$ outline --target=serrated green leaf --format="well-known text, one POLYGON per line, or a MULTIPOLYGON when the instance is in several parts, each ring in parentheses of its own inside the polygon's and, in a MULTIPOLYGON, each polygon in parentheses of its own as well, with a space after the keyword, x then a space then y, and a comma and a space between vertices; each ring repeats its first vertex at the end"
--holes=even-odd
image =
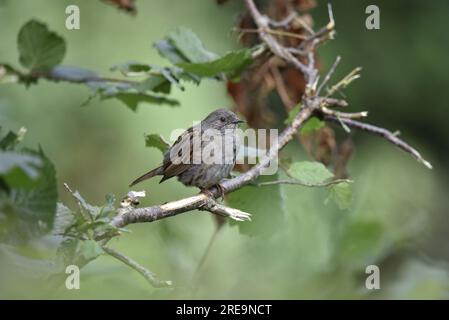
POLYGON ((176 64, 183 62, 188 62, 188 59, 182 55, 182 54, 168 39, 164 39, 158 41, 154 43, 154 45, 158 51, 161 56, 169 60, 171 63, 176 64))
POLYGON ((89 204, 82 196, 79 192, 80 191, 74 191, 72 194, 77 200, 79 204, 82 208, 86 212, 88 213, 91 219, 88 221, 86 222, 89 222, 96 218, 100 212, 101 210, 101 208, 100 207, 89 204))
MULTIPOLYGON (((230 224, 236 224, 242 234, 254 236, 268 236, 278 231, 284 225, 285 215, 285 211, 282 190, 280 185, 273 185, 258 188, 253 186, 245 186, 229 194, 226 199, 227 206, 229 206, 252 214, 251 221, 245 222, 236 222, 229 220, 230 224)), ((275 180, 278 178, 276 174, 275 177, 260 176, 256 182, 258 183, 271 180, 275 180)))
POLYGON ((39 171, 39 176, 35 181, 32 188, 26 188, 20 185, 16 182, 10 185, 9 193, 0 191, 0 212, 2 215, 3 222, 0 226, 0 241, 17 242, 23 242, 48 233, 52 230, 56 212, 57 196, 56 175, 54 166, 41 149, 38 153, 29 151, 30 155, 39 157, 42 162, 42 166, 39 171))
POLYGON ((78 250, 79 242, 81 242, 77 239, 71 238, 67 238, 62 241, 61 242, 58 247, 56 253, 56 259, 58 260, 65 266, 72 264, 73 264, 78 250))
POLYGON ((80 243, 78 256, 82 259, 86 261, 88 261, 92 260, 96 258, 104 252, 100 245, 95 241, 93 240, 84 240, 81 244, 80 243))
POLYGON ((163 153, 165 153, 169 147, 170 146, 168 143, 161 135, 157 134, 149 134, 145 136, 145 141, 146 147, 152 147, 156 148, 162 152, 163 153))
POLYGON ((5 151, 14 149, 16 145, 22 141, 27 131, 23 126, 18 132, 19 133, 12 132, 14 131, 9 131, 7 135, 0 140, 0 150, 4 150, 5 151))
POLYGON ((191 30, 187 28, 183 27, 178 27, 177 29, 169 34, 168 38, 170 42, 189 62, 198 63, 208 62, 217 58, 216 54, 206 50, 202 42, 198 36, 191 30))
POLYGON ((346 182, 342 182, 331 186, 329 192, 330 192, 329 196, 338 206, 341 210, 347 209, 351 206, 352 200, 352 187, 350 183, 346 182))
POLYGON ((0 175, 5 175, 11 171, 15 168, 21 169, 26 175, 32 179, 36 179, 39 174, 39 167, 42 166, 42 160, 37 156, 32 154, 15 152, 16 151, 0 151, 0 175))
POLYGON ((101 206, 100 212, 97 218, 97 220, 102 219, 109 216, 110 215, 115 214, 115 210, 116 210, 114 206, 116 200, 115 195, 111 194, 107 194, 105 197, 106 203, 102 208, 101 206))
POLYGON ((333 174, 321 163, 308 161, 301 162, 296 162, 292 164, 288 170, 289 174, 298 180, 306 184, 310 184, 310 185, 322 183, 332 178, 333 174))
POLYGON ((325 122, 322 121, 316 117, 311 117, 311 118, 307 120, 301 128, 300 131, 300 133, 305 135, 310 134, 324 127, 325 126, 325 122))
POLYGON ((66 51, 66 45, 64 39, 55 33, 48 30, 47 26, 45 24, 35 20, 30 20, 20 29, 17 42, 20 56, 19 59, 21 64, 28 69, 33 70, 45 71, 62 62, 66 51))
POLYGON ((144 93, 148 91, 152 91, 158 93, 160 93, 169 94, 171 90, 171 84, 165 77, 158 75, 154 75, 156 76, 151 76, 141 82, 137 85, 135 87, 139 92, 144 93))
POLYGON ((177 65, 186 71, 201 77, 212 77, 224 73, 235 75, 237 75, 247 66, 252 63, 251 50, 247 49, 237 51, 229 53, 220 58, 206 62, 200 63, 194 63, 182 62, 177 65))
POLYGON ((106 206, 113 208, 116 200, 116 198, 114 194, 108 194, 105 196, 106 206))
POLYGON ((75 221, 74 216, 74 212, 67 207, 63 204, 61 203, 57 203, 57 207, 55 219, 52 233, 56 235, 60 235, 65 234, 68 230, 74 223, 75 221))

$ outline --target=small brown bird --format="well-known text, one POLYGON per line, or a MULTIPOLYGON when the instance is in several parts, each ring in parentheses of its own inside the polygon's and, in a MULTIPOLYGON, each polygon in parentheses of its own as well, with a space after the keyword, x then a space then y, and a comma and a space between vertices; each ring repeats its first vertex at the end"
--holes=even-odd
POLYGON ((191 127, 181 134, 176 141, 165 153, 162 165, 152 170, 133 181, 130 186, 155 176, 162 176, 160 183, 177 175, 179 181, 188 186, 195 186, 204 190, 216 185, 221 191, 220 181, 228 176, 234 167, 239 146, 239 139, 236 131, 238 124, 244 122, 240 119, 231 111, 224 109, 218 109, 210 114, 198 124, 191 127))

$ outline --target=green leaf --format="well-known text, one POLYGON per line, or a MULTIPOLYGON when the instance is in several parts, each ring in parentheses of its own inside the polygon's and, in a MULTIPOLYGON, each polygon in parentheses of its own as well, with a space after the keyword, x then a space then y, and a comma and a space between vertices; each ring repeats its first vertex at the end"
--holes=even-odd
POLYGON ((17 144, 21 142, 23 139, 27 131, 23 126, 18 132, 17 134, 12 131, 9 131, 7 135, 0 140, 0 149, 3 150, 13 150, 17 144))
POLYGON ((28 69, 33 70, 45 71, 62 62, 66 51, 66 45, 64 39, 55 33, 48 30, 47 26, 45 24, 35 20, 31 20, 24 25, 23 25, 18 34, 18 48, 20 56, 19 59, 21 64, 28 69))
MULTIPOLYGON (((91 81, 86 84, 94 91, 92 96, 84 104, 84 105, 91 101, 94 97, 99 96, 101 100, 116 98, 125 104, 134 111, 136 111, 138 104, 144 102, 154 104, 164 104, 172 106, 176 106, 180 103, 176 100, 161 96, 155 95, 148 93, 136 92, 136 86, 138 89, 139 85, 123 82, 114 83, 99 81, 91 81)), ((142 90, 148 89, 143 86, 142 90)))
POLYGON ((154 76, 151 76, 148 78, 144 80, 137 85, 136 84, 136 88, 139 92, 144 93, 147 91, 151 91, 159 93, 169 94, 171 90, 171 83, 165 77, 158 75, 154 76))
POLYGON ((131 73, 140 73, 145 76, 151 69, 151 75, 147 78, 132 87, 141 93, 145 93, 148 91, 165 93, 166 94, 170 93, 171 89, 171 85, 177 86, 180 90, 184 90, 184 88, 180 83, 179 78, 185 76, 183 70, 177 67, 161 67, 133 62, 118 65, 111 68, 112 71, 119 70, 125 75, 129 75, 131 73))
POLYGON ((115 195, 111 194, 107 194, 105 197, 106 204, 102 207, 101 206, 100 212, 98 215, 97 219, 102 219, 114 214, 115 214, 116 210, 114 206, 116 200, 115 195))
POLYGON ((154 45, 158 51, 161 56, 169 60, 171 63, 176 64, 183 62, 188 62, 187 58, 183 56, 181 52, 167 39, 163 39, 156 42, 154 45))
POLYGON ((116 200, 115 195, 111 194, 108 194, 105 196, 106 206, 109 207, 113 208, 116 200))
POLYGON ((178 27, 177 29, 169 34, 168 38, 170 42, 182 55, 184 57, 190 62, 197 63, 201 63, 216 59, 217 55, 205 49, 204 45, 198 36, 191 30, 187 28, 183 27, 178 27))
POLYGON ((284 124, 288 125, 292 123, 294 119, 299 112, 301 108, 301 104, 298 104, 289 111, 287 119, 284 122, 284 124))
POLYGON ((39 173, 39 169, 42 165, 42 161, 39 157, 28 152, 19 152, 13 151, 18 144, 23 140, 26 133, 26 129, 22 127, 17 133, 11 131, 4 137, 0 141, 0 182, 2 181, 6 184, 7 188, 15 187, 30 188, 35 185, 35 181, 39 173))
POLYGON ((329 197, 338 205, 339 209, 343 210, 349 208, 352 202, 352 187, 350 183, 346 182, 342 182, 331 186, 330 188, 330 192, 329 197))
POLYGON ((292 164, 288 170, 289 174, 298 180, 306 184, 318 184, 323 183, 332 178, 333 175, 322 163, 318 162, 304 161, 302 162, 296 162, 292 164))
POLYGON ((145 136, 145 141, 146 147, 152 147, 156 148, 162 152, 163 153, 165 153, 169 147, 170 146, 168 143, 161 135, 157 134, 149 134, 145 136))
POLYGON ((94 259, 96 258, 104 252, 100 245, 97 242, 93 240, 84 240, 86 241, 82 241, 82 242, 79 249, 79 257, 85 261, 89 261, 94 259))
POLYGON ((26 175, 32 179, 36 179, 40 173, 38 169, 42 164, 42 160, 37 156, 32 154, 13 152, 15 151, 0 151, 0 175, 5 175, 12 171, 12 169, 16 168, 20 168, 26 175))
MULTIPOLYGON (((243 234, 255 236, 268 236, 276 232, 284 225, 285 215, 284 200, 282 190, 280 185, 273 185, 258 188, 254 186, 245 186, 229 194, 226 199, 227 206, 229 206, 252 214, 252 222, 235 222, 229 220, 231 224, 237 224, 240 231, 243 234)), ((275 177, 261 176, 257 179, 258 183, 278 178, 276 174, 275 177)))
POLYGON ((119 93, 110 95, 102 96, 102 100, 112 98, 116 98, 128 106, 131 110, 136 111, 138 106, 140 103, 159 104, 159 105, 164 104, 171 106, 176 106, 180 103, 176 100, 160 96, 156 96, 147 94, 137 93, 129 93, 119 93))
POLYGON ((300 131, 300 133, 305 135, 310 134, 324 127, 325 125, 325 123, 316 117, 311 117, 311 118, 307 120, 301 128, 300 131))
POLYGON ((0 241, 17 242, 23 242, 49 233, 52 229, 56 212, 57 198, 57 194, 56 175, 54 166, 50 160, 46 157, 42 150, 38 152, 33 152, 29 151, 29 154, 40 158, 42 165, 39 171, 39 176, 33 183, 33 188, 27 188, 21 185, 17 182, 10 184, 10 188, 9 192, 2 192, 0 189, 0 216, 3 221, 0 227, 0 241))
POLYGON ((64 267, 68 265, 73 264, 78 250, 78 246, 80 241, 77 239, 71 238, 67 238, 62 241, 61 242, 58 247, 56 253, 56 259, 63 263, 64 267))
POLYGON ((239 74, 242 70, 252 62, 251 51, 250 49, 243 49, 235 52, 231 52, 220 58, 211 61, 199 63, 194 63, 182 62, 177 65, 182 68, 186 71, 201 77, 212 77, 220 74, 221 73, 233 74, 234 76, 239 74))
POLYGON ((58 235, 65 234, 68 230, 74 223, 75 221, 74 216, 74 212, 67 207, 63 204, 61 203, 57 203, 57 208, 52 233, 56 235, 58 235))
POLYGON ((60 244, 57 250, 57 261, 63 264, 64 267, 70 264, 74 264, 80 267, 84 266, 88 262, 96 258, 104 252, 100 245, 96 241, 92 240, 85 240, 81 241, 77 239, 71 238, 65 238, 60 244))
POLYGON ((89 214, 90 218, 91 218, 89 222, 95 218, 96 217, 97 217, 101 210, 101 208, 100 207, 89 204, 82 196, 79 192, 79 191, 76 190, 71 194, 75 197, 82 209, 89 214))
POLYGON ((184 71, 178 73, 177 79, 200 81, 195 77, 212 77, 217 76, 223 73, 227 74, 231 78, 236 78, 252 61, 252 49, 246 49, 230 52, 221 57, 218 55, 205 49, 203 44, 196 34, 186 28, 180 27, 170 34, 166 39, 156 42, 155 46, 161 55, 184 71))

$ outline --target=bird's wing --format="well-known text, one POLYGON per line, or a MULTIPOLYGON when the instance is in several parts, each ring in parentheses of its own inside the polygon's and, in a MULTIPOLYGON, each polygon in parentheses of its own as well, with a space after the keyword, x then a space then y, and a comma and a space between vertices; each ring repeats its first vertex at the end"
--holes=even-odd
POLYGON ((177 140, 167 152, 164 158, 163 170, 163 177, 161 180, 161 182, 175 176, 178 176, 189 168, 193 162, 193 149, 194 127, 190 127, 190 128, 180 135, 177 140), (172 162, 174 161, 176 157, 176 161, 172 162))

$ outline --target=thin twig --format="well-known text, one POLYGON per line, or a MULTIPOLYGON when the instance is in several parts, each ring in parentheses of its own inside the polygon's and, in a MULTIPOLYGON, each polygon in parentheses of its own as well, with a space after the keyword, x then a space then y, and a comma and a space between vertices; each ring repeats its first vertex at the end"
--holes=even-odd
POLYGON ((336 84, 329 89, 327 91, 326 97, 332 96, 333 94, 341 89, 345 88, 356 79, 360 78, 360 76, 359 72, 360 72, 362 68, 360 67, 356 67, 356 68, 352 70, 352 71, 336 84))
POLYGON ((245 0, 246 5, 256 24, 259 30, 259 36, 267 45, 274 55, 276 55, 283 59, 288 63, 292 64, 302 72, 304 73, 305 77, 309 77, 309 71, 305 65, 296 58, 271 35, 268 31, 270 30, 269 25, 269 19, 261 14, 257 8, 252 0, 245 0))
POLYGON ((289 15, 283 19, 278 21, 271 20, 270 18, 269 23, 269 24, 274 27, 279 27, 277 28, 284 27, 288 27, 291 22, 295 19, 297 18, 297 13, 294 11, 293 11, 289 13, 289 15))
POLYGON ((343 122, 346 126, 364 131, 378 135, 410 154, 416 159, 427 167, 427 168, 432 169, 431 163, 424 159, 419 152, 404 141, 402 139, 398 138, 396 134, 386 129, 372 125, 349 119, 338 119, 332 116, 327 116, 323 119, 336 123, 343 122))
MULTIPOLYGON (((302 40, 309 39, 306 36, 286 31, 269 29, 267 29, 264 31, 270 34, 280 36, 294 38, 302 40)), ((258 34, 262 31, 258 29, 243 28, 239 28, 235 27, 234 31, 246 33, 256 33, 258 34)))
POLYGON ((293 54, 302 56, 306 55, 307 52, 304 50, 297 48, 291 47, 287 47, 286 50, 293 54))
POLYGON ((322 28, 318 31, 314 33, 303 42, 299 45, 301 49, 306 47, 311 43, 315 42, 314 46, 325 41, 328 38, 333 39, 333 37, 335 26, 335 22, 333 16, 332 7, 330 3, 328 5, 328 9, 329 21, 327 25, 322 28))
POLYGON ((75 192, 71 190, 71 189, 68 184, 64 182, 63 184, 65 188, 71 195, 77 204, 79 209, 79 212, 82 218, 87 221, 92 221, 92 219, 89 213, 85 212, 83 206, 80 201, 75 195, 75 192))
POLYGON ((321 112, 326 115, 333 116, 340 118, 349 119, 355 119, 364 118, 368 116, 368 112, 366 111, 351 113, 341 112, 332 110, 326 107, 322 106, 320 109, 321 112))
POLYGON ((339 56, 338 55, 334 63, 320 85, 317 90, 317 93, 315 94, 319 95, 322 89, 327 83, 330 80, 336 69, 341 60, 341 57, 339 56))
POLYGON ((122 254, 115 250, 105 246, 102 246, 103 250, 108 254, 113 257, 127 265, 136 271, 144 277, 153 287, 158 288, 165 287, 169 287, 173 285, 172 281, 167 281, 158 279, 155 274, 135 261, 128 257, 122 254))

